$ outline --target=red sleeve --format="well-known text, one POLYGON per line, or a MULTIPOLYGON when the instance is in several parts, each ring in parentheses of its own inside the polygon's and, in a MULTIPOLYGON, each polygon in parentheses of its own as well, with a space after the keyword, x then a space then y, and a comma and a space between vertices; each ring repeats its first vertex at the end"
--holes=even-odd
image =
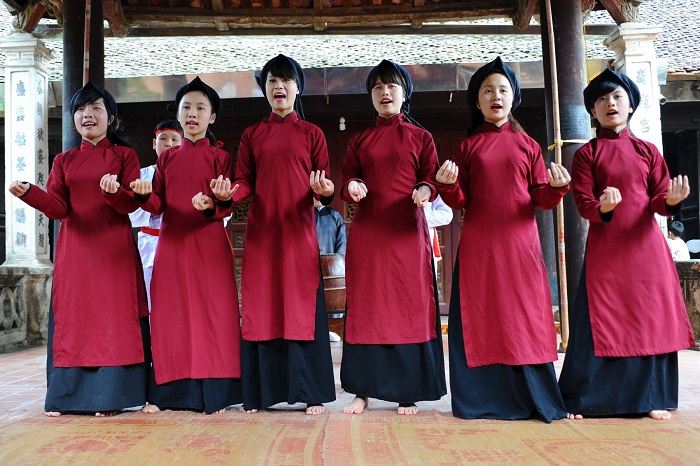
MULTIPOLYGON (((312 171, 320 170, 325 171, 326 177, 330 179, 330 168, 328 152, 326 140, 324 135, 320 128, 314 126, 311 135, 311 161, 312 171)), ((314 193, 314 197, 320 200, 320 195, 314 193)))
POLYGON ((168 153, 166 151, 158 158, 152 184, 152 192, 142 201, 142 196, 136 196, 137 201, 141 202, 141 208, 150 213, 156 215, 162 214, 165 209, 165 185, 163 173, 167 162, 168 153))
POLYGON ((467 140, 465 139, 457 148, 454 153, 452 160, 456 165, 458 169, 458 178, 456 183, 449 185, 447 184, 437 183, 438 192, 445 203, 453 209, 458 210, 464 208, 465 202, 465 198, 464 193, 467 192, 469 174, 466 167, 464 154, 467 148, 467 140))
POLYGON ((600 213, 600 203, 595 194, 595 190, 596 182, 593 171, 593 154, 592 143, 589 142, 577 150, 574 156, 572 164, 572 190, 574 198, 579 214, 584 218, 592 222, 605 223, 600 213))
POLYGON ((32 207, 42 212, 48 217, 53 220, 59 220, 67 217, 69 212, 69 192, 65 182, 65 178, 62 164, 66 153, 56 156, 46 183, 47 192, 37 186, 32 184, 29 189, 20 199, 32 207))
POLYGON ((648 190, 650 201, 649 207, 654 212, 660 215, 665 216, 675 215, 675 212, 669 212, 667 206, 666 202, 668 191, 668 183, 670 179, 670 175, 665 161, 656 147, 652 144, 643 144, 649 153, 650 161, 650 166, 648 184, 648 190))
POLYGON ((431 191, 430 201, 433 201, 437 196, 437 192, 435 176, 439 167, 438 157, 433 138, 427 131, 423 136, 423 146, 419 158, 419 170, 417 177, 416 189, 421 185, 425 185, 429 187, 431 191))
POLYGON ((111 150, 115 151, 115 156, 119 157, 121 161, 121 169, 118 175, 118 179, 120 186, 117 192, 113 194, 102 191, 103 197, 107 203, 111 206, 118 212, 124 214, 129 214, 141 206, 135 198, 135 195, 129 185, 133 181, 140 178, 140 165, 136 154, 131 148, 125 148, 119 149, 115 147, 111 147, 106 150, 111 150))
MULTIPOLYGON (((229 153, 223 150, 216 150, 217 169, 219 173, 214 173, 214 179, 221 175, 225 178, 233 179, 233 165, 231 157, 229 153)), ((232 200, 226 201, 222 201, 215 197, 212 191, 208 195, 213 199, 215 206, 215 210, 211 216, 212 219, 219 220, 224 218, 230 215, 233 209, 233 204, 232 200)))
POLYGON ((362 178, 362 170, 357 152, 359 139, 358 135, 354 135, 349 142, 342 172, 343 178, 341 193, 341 198, 346 202, 351 203, 355 202, 349 194, 348 191, 348 184, 352 181, 364 182, 362 178))
POLYGON ((249 129, 243 133, 239 146, 236 163, 234 185, 238 183, 239 187, 233 197, 234 204, 238 204, 254 193, 255 189, 255 180, 257 175, 256 170, 257 169, 251 144, 251 137, 252 131, 249 129))
POLYGON ((554 188, 549 184, 550 180, 545 166, 541 149, 539 145, 533 140, 531 146, 531 152, 529 155, 531 161, 529 187, 529 192, 534 205, 538 209, 550 210, 557 206, 563 197, 570 189, 570 184, 559 188, 554 188))

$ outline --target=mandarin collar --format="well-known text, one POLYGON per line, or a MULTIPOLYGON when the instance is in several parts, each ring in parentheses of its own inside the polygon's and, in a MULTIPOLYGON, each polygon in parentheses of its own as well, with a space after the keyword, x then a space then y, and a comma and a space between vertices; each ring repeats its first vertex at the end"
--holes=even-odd
POLYGON ((618 133, 611 129, 601 127, 598 131, 597 138, 604 139, 628 139, 632 136, 628 126, 626 127, 618 133))
POLYGON ((500 127, 492 123, 484 121, 481 127, 481 132, 496 132, 500 133, 501 132, 510 130, 511 126, 509 120, 502 125, 500 127))
POLYGON ((271 112, 268 118, 268 122, 277 123, 290 123, 295 122, 299 120, 299 118, 296 111, 292 111, 292 112, 288 114, 284 117, 282 117, 275 113, 271 112))
POLYGON ((389 118, 387 118, 377 115, 376 118, 376 124, 379 126, 390 126, 399 124, 404 121, 402 113, 399 113, 389 118))
POLYGON ((206 137, 204 137, 197 140, 198 141, 193 141, 187 138, 182 138, 181 145, 185 146, 186 147, 203 147, 210 146, 211 144, 210 140, 206 137))
POLYGON ((94 144, 88 140, 82 139, 80 147, 82 149, 91 149, 99 147, 107 147, 112 145, 108 137, 105 137, 96 144, 94 144))

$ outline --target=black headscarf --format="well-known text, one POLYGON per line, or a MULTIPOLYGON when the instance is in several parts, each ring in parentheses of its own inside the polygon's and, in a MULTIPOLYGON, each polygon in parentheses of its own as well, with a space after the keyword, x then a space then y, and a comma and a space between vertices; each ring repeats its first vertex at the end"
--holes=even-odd
POLYGON ((411 77, 408 71, 402 66, 388 60, 383 60, 379 64, 372 69, 368 75, 366 82, 366 91, 371 95, 372 89, 378 78, 383 82, 391 76, 398 74, 400 82, 395 83, 401 85, 404 91, 405 101, 402 103, 401 112, 408 121, 421 128, 426 129, 410 116, 410 102, 414 89, 411 77))
MULTIPOLYGON (((203 92, 210 102, 212 109, 212 114, 216 114, 218 118, 223 107, 220 98, 216 91, 205 83, 197 76, 189 83, 179 89, 176 94, 174 111, 177 113, 177 109, 179 108, 179 104, 182 99, 187 93, 197 91, 203 92)), ((209 126, 206 132, 206 136, 209 140, 211 145, 215 147, 221 147, 221 146, 209 126)))
POLYGON ((117 103, 111 94, 106 90, 98 85, 89 81, 73 95, 69 103, 69 107, 72 115, 74 115, 77 109, 82 106, 96 101, 100 98, 103 99, 108 115, 108 120, 107 137, 112 144, 129 147, 131 146, 128 142, 116 133, 118 122, 118 116, 117 103))
POLYGON ((259 76, 256 76, 256 80, 264 95, 266 91, 266 83, 267 77, 270 72, 276 77, 282 77, 288 79, 294 79, 298 87, 299 93, 295 100, 294 109, 300 119, 305 119, 301 97, 305 88, 305 76, 302 68, 295 60, 280 53, 278 56, 268 61, 263 67, 259 76))
POLYGON ((199 91, 205 94, 210 102, 212 107, 212 114, 219 116, 222 108, 221 99, 216 91, 205 83, 197 76, 189 83, 179 89, 176 94, 175 103, 176 112, 182 99, 188 92, 199 91))
POLYGON ((479 68, 473 75, 468 83, 467 96, 468 105, 471 109, 471 126, 467 132, 471 134, 483 124, 484 120, 483 114, 477 107, 479 89, 483 81, 490 75, 496 73, 503 74, 508 80, 511 86, 513 94, 513 99, 511 112, 517 108, 521 102, 521 90, 519 82, 515 73, 499 56, 496 59, 479 68))
POLYGON ((593 79, 583 91, 584 98, 584 102, 586 106, 586 110, 590 113, 595 104, 596 99, 603 95, 610 93, 620 85, 626 91, 633 109, 636 109, 639 104, 641 98, 639 89, 635 83, 627 76, 621 73, 606 68, 603 72, 593 79))

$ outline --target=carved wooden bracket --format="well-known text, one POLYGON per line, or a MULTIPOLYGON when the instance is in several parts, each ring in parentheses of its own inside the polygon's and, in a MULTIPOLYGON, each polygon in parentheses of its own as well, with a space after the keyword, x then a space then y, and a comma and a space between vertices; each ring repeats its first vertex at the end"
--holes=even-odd
MULTIPOLYGON (((108 21, 110 29, 115 37, 124 37, 128 35, 130 27, 122 7, 121 0, 103 0, 103 11, 105 19, 108 21)), ((217 2, 213 2, 215 6, 217 2)))
POLYGON ((599 0, 600 2, 606 9, 618 25, 627 22, 640 22, 638 8, 643 0, 599 0))
POLYGON ((517 10, 513 16, 513 23, 518 29, 522 30, 526 29, 529 25, 534 13, 535 9, 538 4, 538 0, 519 0, 517 10))

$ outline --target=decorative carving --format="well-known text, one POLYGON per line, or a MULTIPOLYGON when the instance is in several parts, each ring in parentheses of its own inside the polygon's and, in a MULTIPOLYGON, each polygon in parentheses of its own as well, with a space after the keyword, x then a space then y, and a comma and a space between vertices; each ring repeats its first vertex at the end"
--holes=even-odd
POLYGON ((46 7, 38 0, 30 0, 24 7, 15 17, 13 21, 13 26, 15 29, 30 33, 34 30, 46 11, 46 7))
POLYGON ((23 321, 20 310, 18 309, 16 295, 17 287, 3 287, 2 292, 0 292, 0 299, 2 299, 2 304, 3 312, 0 316, 0 331, 9 331, 21 328, 23 321))
POLYGON ((130 26, 121 5, 121 1, 117 0, 103 0, 103 10, 105 19, 108 21, 110 29, 115 37, 124 37, 129 34, 130 26))
POLYGON ((512 18, 514 26, 521 30, 526 29, 530 24, 535 9, 538 3, 538 0, 518 0, 518 7, 515 13, 512 18))
POLYGON ((344 219, 346 223, 351 222, 354 216, 357 209, 358 204, 354 203, 348 204, 350 203, 344 203, 344 219))
POLYGON ((640 20, 638 10, 639 5, 641 4, 643 0, 600 0, 600 2, 605 8, 618 25, 627 22, 639 22, 640 20))

